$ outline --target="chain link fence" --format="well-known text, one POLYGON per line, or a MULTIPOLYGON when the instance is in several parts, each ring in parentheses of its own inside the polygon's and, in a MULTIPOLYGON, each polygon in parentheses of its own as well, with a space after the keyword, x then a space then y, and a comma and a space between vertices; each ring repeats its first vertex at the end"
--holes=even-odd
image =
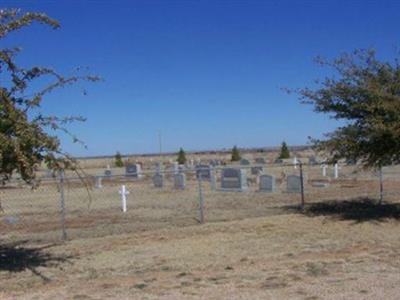
POLYGON ((335 166, 319 164, 312 165, 298 164, 259 164, 257 165, 238 165, 211 167, 190 167, 177 171, 142 171, 137 174, 88 176, 84 181, 78 178, 62 175, 52 178, 44 178, 39 186, 33 189, 21 182, 13 181, 0 188, 1 211, 0 216, 0 239, 7 241, 52 242, 68 239, 82 239, 172 227, 197 226, 202 223, 232 221, 244 219, 291 213, 289 208, 332 200, 371 199, 398 202, 400 193, 400 166, 384 167, 381 172, 364 170, 355 165, 339 165, 335 166))

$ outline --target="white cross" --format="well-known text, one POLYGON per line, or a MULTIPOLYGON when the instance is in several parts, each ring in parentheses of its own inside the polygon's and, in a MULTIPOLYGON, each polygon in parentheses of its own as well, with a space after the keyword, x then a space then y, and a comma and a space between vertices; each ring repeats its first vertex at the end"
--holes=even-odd
POLYGON ((294 169, 297 169, 297 166, 298 162, 297 157, 294 157, 293 161, 294 167, 294 169))
POLYGON ((130 194, 129 193, 129 191, 127 190, 125 185, 122 185, 120 190, 119 191, 120 196, 121 194, 122 206, 122 211, 125 213, 127 210, 126 195, 130 194))

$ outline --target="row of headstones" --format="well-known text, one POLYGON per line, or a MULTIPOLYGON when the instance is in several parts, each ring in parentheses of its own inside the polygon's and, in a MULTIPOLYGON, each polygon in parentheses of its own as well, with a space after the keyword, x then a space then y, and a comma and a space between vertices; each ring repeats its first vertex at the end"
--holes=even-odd
MULTIPOLYGON (((130 164, 126 166, 126 171, 125 176, 129 177, 138 178, 142 178, 141 164, 130 164)), ((203 179, 210 180, 211 175, 212 171, 212 166, 208 165, 196 165, 196 175, 198 179, 201 174, 203 179)), ((255 166, 251 168, 251 175, 260 175, 265 169, 261 166, 255 166)), ((175 175, 183 173, 184 167, 177 164, 173 164, 173 172, 175 175)), ((339 173, 340 167, 336 163, 333 168, 334 172, 334 178, 339 178, 339 173)), ((325 164, 321 166, 322 170, 322 176, 327 177, 327 170, 328 166, 325 164)), ((156 170, 157 174, 161 173, 162 169, 161 165, 158 163, 156 170)), ((109 168, 104 172, 105 176, 111 176, 112 174, 109 168)))
MULTIPOLYGON (((227 168, 222 170, 221 179, 221 190, 229 191, 227 190, 244 191, 248 189, 246 173, 243 169, 227 168)), ((259 192, 276 192, 276 178, 271 175, 264 174, 259 176, 259 192)), ((301 192, 301 180, 300 176, 296 175, 287 175, 287 192, 292 193, 296 193, 301 192)))
MULTIPOLYGON (((244 191, 248 190, 246 173, 243 169, 227 168, 222 170, 221 179, 221 191, 244 191)), ((276 188, 276 180, 274 176, 268 175, 261 175, 259 178, 259 191, 264 192, 275 192, 276 188)), ((297 175, 287 175, 287 192, 294 193, 301 192, 301 178, 297 175)), ((198 176, 203 180, 210 181, 211 189, 216 189, 216 180, 214 172, 204 172, 207 170, 202 169, 198 176)), ((174 189, 185 189, 186 185, 186 176, 184 173, 174 174, 174 189)), ((164 188, 164 175, 158 173, 153 176, 153 183, 156 188, 164 188)))

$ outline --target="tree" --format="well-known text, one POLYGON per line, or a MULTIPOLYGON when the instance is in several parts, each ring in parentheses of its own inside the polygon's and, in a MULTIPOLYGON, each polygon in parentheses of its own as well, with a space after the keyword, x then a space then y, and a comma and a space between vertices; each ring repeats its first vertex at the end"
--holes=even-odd
MULTIPOLYGON (((67 130, 66 125, 75 121, 84 121, 83 117, 61 117, 45 115, 41 109, 41 104, 44 97, 56 89, 71 85, 81 80, 94 81, 100 80, 97 76, 80 75, 65 77, 49 68, 36 66, 26 69, 17 65, 16 56, 20 52, 20 48, 1 48, 0 53, 0 72, 1 76, 0 89, 0 180, 3 184, 9 180, 14 172, 18 172, 24 181, 33 185, 37 168, 41 163, 45 163, 51 170, 70 169, 75 170, 79 175, 79 169, 74 159, 62 150, 59 138, 54 134, 61 131, 71 135, 74 142, 81 142, 67 130), (44 82, 52 82, 39 90, 33 90, 44 82)), ((19 10, 11 9, 0 10, 0 40, 12 33, 30 25, 35 22, 50 26, 55 30, 60 26, 58 22, 41 13, 28 13, 22 14, 19 10)))
POLYGON ((122 157, 120 153, 120 152, 117 151, 116 155, 115 156, 115 166, 118 167, 122 167, 124 166, 124 162, 122 161, 122 157))
POLYGON ((242 158, 241 157, 239 150, 236 145, 232 148, 231 157, 231 161, 238 161, 242 158))
POLYGON ((185 164, 187 160, 186 157, 185 151, 181 148, 180 149, 178 153, 178 155, 177 162, 181 165, 185 164))
POLYGON ((343 158, 354 161, 359 161, 366 167, 380 167, 388 164, 400 162, 400 67, 398 56, 393 62, 377 60, 375 50, 368 50, 357 50, 349 54, 344 54, 331 61, 318 59, 319 63, 323 66, 332 68, 335 74, 324 79, 315 89, 307 88, 297 90, 303 103, 314 105, 315 112, 330 114, 332 118, 343 121, 344 125, 325 135, 325 140, 313 140, 317 149, 328 152, 333 162, 343 158))
POLYGON ((279 157, 277 158, 282 159, 286 159, 290 158, 290 154, 289 150, 285 141, 283 143, 282 141, 279 157))

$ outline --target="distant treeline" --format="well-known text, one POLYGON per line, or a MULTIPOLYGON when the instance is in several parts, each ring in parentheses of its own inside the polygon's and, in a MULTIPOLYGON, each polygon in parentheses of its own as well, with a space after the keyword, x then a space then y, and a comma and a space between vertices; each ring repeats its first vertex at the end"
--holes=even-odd
MULTIPOLYGON (((239 148, 240 151, 244 153, 266 153, 275 152, 280 150, 280 146, 275 147, 268 147, 246 148, 239 148)), ((215 150, 191 151, 186 151, 187 154, 201 155, 214 154, 226 154, 231 153, 231 149, 227 149, 223 148, 225 149, 215 150)), ((95 156, 90 156, 74 157, 77 159, 113 159, 115 156, 115 154, 111 155, 95 156)), ((160 153, 145 153, 143 154, 120 154, 124 157, 131 157, 135 156, 142 157, 155 157, 160 155, 160 153)), ((302 151, 312 149, 311 146, 303 145, 296 145, 294 146, 288 146, 290 151, 302 151)), ((163 156, 169 156, 176 155, 177 152, 165 152, 161 154, 163 156)))

